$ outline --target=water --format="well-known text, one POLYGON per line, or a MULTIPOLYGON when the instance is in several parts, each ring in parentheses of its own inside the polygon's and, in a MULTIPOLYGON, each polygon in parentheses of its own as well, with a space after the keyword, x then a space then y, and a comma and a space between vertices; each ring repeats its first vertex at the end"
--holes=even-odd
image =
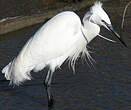
MULTIPOLYGON (((129 10, 128 10, 126 18, 125 27, 123 34, 122 32, 123 37, 127 44, 128 48, 123 47, 120 43, 112 43, 99 38, 94 39, 90 45, 91 49, 94 53, 92 53, 92 57, 95 59, 96 63, 94 63, 94 68, 82 63, 79 59, 77 62, 76 67, 76 75, 72 75, 72 70, 68 69, 68 65, 66 64, 62 65, 61 69, 56 71, 53 78, 53 90, 55 98, 55 104, 53 110, 127 110, 131 109, 129 102, 131 101, 130 92, 131 92, 130 87, 131 80, 130 82, 131 64, 131 49, 130 32, 131 24, 130 20, 131 16, 129 10)), ((47 110, 47 101, 45 89, 43 84, 46 74, 47 70, 43 71, 45 72, 31 73, 34 79, 30 81, 25 82, 22 86, 18 87, 14 87, 8 86, 9 82, 5 80, 4 76, 0 73, 0 110, 47 110)), ((42 24, 39 24, 34 26, 23 29, 15 32, 9 33, 0 37, 0 69, 1 69, 18 54, 22 47, 25 43, 34 33, 42 24)), ((107 3, 104 8, 106 8, 112 19, 112 22, 117 31, 120 31, 119 27, 120 27, 122 13, 118 13, 123 11, 118 9, 123 6, 115 2, 113 5, 114 10, 110 8, 112 5, 111 3, 107 3)), ((118 40, 113 36, 107 31, 103 29, 101 34, 115 40, 118 40)), ((82 16, 85 11, 83 9, 81 14, 79 11, 82 16)))

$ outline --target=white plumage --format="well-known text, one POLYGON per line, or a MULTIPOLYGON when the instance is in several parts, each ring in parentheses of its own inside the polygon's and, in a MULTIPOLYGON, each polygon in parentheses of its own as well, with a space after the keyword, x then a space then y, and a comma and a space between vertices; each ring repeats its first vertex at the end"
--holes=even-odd
POLYGON ((81 22, 79 17, 73 12, 66 11, 68 12, 63 12, 57 15, 50 20, 43 26, 38 30, 34 36, 30 38, 17 57, 11 62, 3 69, 2 73, 5 73, 5 77, 13 83, 18 85, 25 80, 30 80, 30 71, 33 70, 36 72, 43 69, 44 67, 48 65, 50 68, 50 69, 55 70, 56 67, 60 67, 63 62, 68 58, 72 60, 74 60, 78 57, 79 53, 86 49, 86 42, 80 30, 81 28, 81 22))
POLYGON ((56 68, 61 66, 67 58, 74 69, 73 65, 80 54, 81 53, 86 54, 89 58, 90 56, 88 51, 86 48, 87 43, 88 43, 99 34, 100 30, 100 26, 105 26, 103 27, 109 28, 101 21, 104 20, 107 24, 112 25, 108 16, 102 8, 102 4, 100 2, 96 2, 93 7, 91 7, 90 11, 86 13, 83 19, 83 25, 78 15, 73 12, 69 11, 66 11, 59 14, 55 16, 46 23, 36 32, 34 36, 30 38, 18 55, 14 60, 9 63, 2 71, 2 73, 5 73, 6 80, 10 80, 10 84, 11 83, 18 85, 25 81, 26 80, 30 80, 31 78, 30 71, 32 70, 36 72, 37 72, 43 69, 47 66, 49 66, 49 69, 53 72, 54 72, 56 68))

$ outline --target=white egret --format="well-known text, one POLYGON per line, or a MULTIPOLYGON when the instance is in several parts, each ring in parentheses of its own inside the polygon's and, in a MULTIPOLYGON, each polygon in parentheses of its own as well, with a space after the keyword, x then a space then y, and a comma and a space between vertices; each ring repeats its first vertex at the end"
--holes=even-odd
POLYGON ((103 10, 101 2, 96 2, 85 15, 83 19, 83 21, 81 21, 78 15, 73 12, 69 11, 62 12, 58 14, 51 19, 46 23, 35 33, 33 37, 31 37, 20 52, 17 57, 6 66, 4 68, 1 73, 5 73, 6 80, 10 80, 10 84, 13 84, 18 85, 25 81, 26 80, 31 80, 31 77, 30 72, 32 71, 37 72, 43 69, 47 66, 49 67, 49 70, 45 80, 45 84, 47 92, 48 102, 49 105, 52 105, 53 101, 53 98, 51 94, 50 88, 53 72, 54 74, 55 69, 59 68, 63 63, 65 60, 69 60, 69 61, 73 67, 74 65, 76 60, 80 54, 80 53, 85 54, 86 54, 89 59, 90 55, 87 49, 86 50, 86 45, 92 41, 97 35, 99 35, 101 25, 102 26, 103 26, 109 30, 111 30, 120 41, 126 46, 126 45, 120 37, 114 30, 112 26, 109 18, 105 11, 103 10))

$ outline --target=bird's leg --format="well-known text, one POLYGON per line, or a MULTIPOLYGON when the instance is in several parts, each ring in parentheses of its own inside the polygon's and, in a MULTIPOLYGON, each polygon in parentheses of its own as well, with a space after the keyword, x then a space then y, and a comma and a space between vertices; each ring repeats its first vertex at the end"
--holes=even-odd
POLYGON ((48 102, 48 106, 51 107, 53 106, 54 102, 53 96, 51 92, 51 80, 52 82, 53 71, 49 70, 45 80, 45 86, 47 94, 48 102))

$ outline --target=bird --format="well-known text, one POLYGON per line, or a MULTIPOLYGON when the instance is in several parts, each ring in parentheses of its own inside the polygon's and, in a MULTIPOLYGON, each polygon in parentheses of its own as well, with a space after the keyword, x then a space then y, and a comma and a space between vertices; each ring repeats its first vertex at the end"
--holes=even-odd
MULTIPOLYGON (((100 29, 102 25, 104 27, 113 33, 120 40, 123 45, 127 47, 126 43, 123 40, 120 36, 114 29, 112 25, 109 17, 105 11, 102 6, 103 5, 102 3, 98 1, 93 4, 84 16, 82 20, 80 18, 75 12, 71 11, 66 11, 59 13, 46 22, 26 43, 18 54, 8 65, 3 68, 2 73, 4 73, 6 80, 10 80, 10 84, 16 85, 20 85, 27 80, 31 80, 32 78, 30 73, 31 71, 38 72, 42 70, 46 67, 50 68, 49 69, 46 77, 44 83, 45 89, 46 87, 46 91, 48 102, 48 106, 52 106, 54 101, 54 99, 51 90, 51 83, 53 74, 57 68, 58 69, 65 61, 68 61, 72 67, 73 69, 77 59, 80 55, 84 56, 85 54, 90 60, 90 54, 87 48, 87 46, 92 40, 98 36, 102 37, 99 33, 100 33, 100 29)), ((103 37, 107 40, 111 40, 107 38, 103 37)))

